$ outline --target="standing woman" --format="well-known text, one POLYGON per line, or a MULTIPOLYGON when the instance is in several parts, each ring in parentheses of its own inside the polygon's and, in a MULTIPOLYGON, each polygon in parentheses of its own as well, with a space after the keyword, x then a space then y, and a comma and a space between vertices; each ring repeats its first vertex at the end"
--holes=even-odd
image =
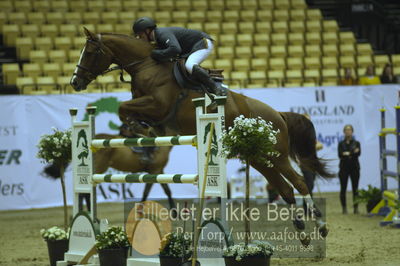
MULTIPOLYGON (((353 197, 353 203, 358 193, 357 192, 359 182, 360 172, 360 166, 358 158, 361 153, 360 143, 353 138, 353 126, 349 124, 345 125, 343 130, 345 137, 338 145, 338 153, 340 160, 339 171, 340 187, 341 185, 340 196, 343 214, 347 214, 346 197, 346 193, 348 180, 349 176, 351 178, 353 197)), ((354 214, 358 213, 358 205, 354 203, 354 214)))

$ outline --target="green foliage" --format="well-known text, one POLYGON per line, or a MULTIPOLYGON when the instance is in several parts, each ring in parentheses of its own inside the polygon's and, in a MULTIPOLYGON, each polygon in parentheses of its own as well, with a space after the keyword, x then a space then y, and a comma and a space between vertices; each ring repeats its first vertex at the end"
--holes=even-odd
POLYGON ((38 158, 42 159, 42 162, 47 163, 54 163, 59 165, 63 165, 71 161, 71 131, 69 130, 64 131, 60 131, 54 128, 53 127, 54 133, 50 135, 45 134, 41 136, 39 143, 37 146, 39 149, 37 156, 38 158))
POLYGON ((110 249, 115 249, 129 247, 130 245, 129 241, 126 234, 121 227, 112 226, 108 230, 97 236, 96 237, 96 248, 97 250, 110 249))
POLYGON ((267 122, 261 118, 246 118, 242 115, 235 118, 233 127, 229 127, 228 131, 224 131, 222 135, 223 151, 224 155, 228 158, 239 158, 242 162, 251 161, 266 163, 270 167, 274 167, 270 159, 274 157, 278 157, 281 153, 275 151, 274 147, 277 142, 277 134, 281 131, 273 129, 272 122, 267 122))
MULTIPOLYGON (((94 102, 88 104, 88 106, 95 106, 97 107, 96 112, 96 116, 101 113, 105 113, 103 112, 114 114, 118 114, 118 111, 120 104, 119 100, 115 97, 106 97, 98 100, 94 102)), ((109 120, 108 125, 111 130, 114 130, 119 131, 119 126, 114 123, 110 121, 109 120)), ((83 121, 87 121, 88 119, 88 115, 86 112, 83 119, 83 121)))
POLYGON ((358 190, 358 195, 355 200, 355 203, 366 203, 371 200, 374 201, 378 201, 382 199, 382 194, 380 189, 372 186, 368 184, 368 188, 369 189, 365 190, 364 189, 358 190))
POLYGON ((68 239, 68 232, 56 226, 54 226, 48 229, 41 229, 40 231, 41 235, 45 241, 51 241, 64 240, 68 239))
POLYGON ((267 242, 265 242, 257 241, 256 243, 247 245, 244 243, 242 243, 230 246, 224 250, 224 257, 235 257, 236 260, 239 261, 246 257, 263 256, 270 257, 273 253, 273 249, 272 245, 267 242))
POLYGON ((192 252, 191 247, 191 243, 190 239, 185 238, 183 234, 179 234, 175 232, 171 233, 169 233, 164 236, 161 242, 160 255, 160 256, 171 257, 180 258, 185 257, 185 258, 190 256, 192 252))
POLYGON ((399 211, 400 211, 400 201, 399 200, 395 200, 395 204, 396 204, 394 208, 399 211))

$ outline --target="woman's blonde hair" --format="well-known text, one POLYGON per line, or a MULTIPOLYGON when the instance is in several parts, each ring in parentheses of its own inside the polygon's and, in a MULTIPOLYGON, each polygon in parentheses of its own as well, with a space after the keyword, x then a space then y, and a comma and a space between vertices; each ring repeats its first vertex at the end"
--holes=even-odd
POLYGON ((349 127, 349 129, 350 127, 353 133, 354 131, 354 129, 352 125, 351 124, 347 124, 343 127, 343 131, 345 131, 345 129, 349 127))

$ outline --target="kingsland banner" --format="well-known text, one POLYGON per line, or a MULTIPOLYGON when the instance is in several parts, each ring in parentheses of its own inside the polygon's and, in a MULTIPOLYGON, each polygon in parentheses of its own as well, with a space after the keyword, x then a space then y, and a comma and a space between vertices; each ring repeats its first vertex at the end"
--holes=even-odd
MULTIPOLYGON (((38 144, 41 134, 52 134, 52 127, 64 130, 70 128, 71 124, 68 110, 75 107, 79 109, 77 120, 85 119, 85 107, 89 105, 98 107, 96 119, 96 133, 118 134, 119 121, 117 112, 120 101, 130 100, 131 92, 121 93, 31 96, 0 96, 0 210, 38 208, 62 205, 62 198, 60 181, 46 177, 43 172, 46 166, 36 157, 38 144)), ((387 108, 387 127, 395 127, 394 107, 398 102, 398 92, 400 87, 396 85, 376 86, 293 88, 261 89, 240 90, 237 92, 257 99, 268 104, 278 111, 286 111, 309 114, 315 126, 318 139, 325 147, 317 154, 326 160, 330 171, 336 174, 338 170, 337 144, 343 137, 343 127, 347 124, 353 124, 355 138, 361 142, 361 153, 360 162, 361 166, 360 189, 370 184, 380 187, 379 164, 379 148, 378 133, 380 129, 380 107, 387 108)), ((191 174, 197 172, 196 148, 188 146, 176 146, 171 151, 169 161, 164 172, 171 174, 191 174)), ((132 197, 141 197, 144 189, 144 184, 100 184, 97 189, 98 201, 120 201, 132 197)), ((195 186, 188 184, 170 184, 173 197, 196 197, 198 193, 195 186)), ((339 191, 338 177, 329 180, 317 179, 317 185, 314 191, 339 191)), ((242 166, 238 160, 228 160, 227 177, 241 175, 238 171, 242 166)), ((71 166, 66 170, 67 197, 69 204, 72 204, 72 183, 71 166)), ((166 197, 159 183, 155 184, 149 196, 155 198, 166 197)), ((389 136, 387 146, 395 150, 395 137, 389 136)), ((395 158, 389 161, 390 170, 396 171, 395 158)), ((388 186, 396 188, 395 181, 390 181, 388 186)), ((251 175, 259 175, 254 169, 251 175)), ((116 173, 113 169, 108 172, 116 173)))

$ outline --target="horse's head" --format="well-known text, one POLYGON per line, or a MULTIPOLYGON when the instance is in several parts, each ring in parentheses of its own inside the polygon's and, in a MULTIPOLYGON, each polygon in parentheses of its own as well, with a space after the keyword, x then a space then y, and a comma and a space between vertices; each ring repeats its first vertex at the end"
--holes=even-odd
POLYGON ((84 28, 84 31, 87 37, 86 43, 81 53, 81 55, 76 68, 71 79, 70 85, 77 91, 85 90, 87 86, 91 81, 95 80, 97 76, 103 73, 111 64, 113 60, 113 54, 111 50, 102 42, 100 33, 97 35, 84 28))

